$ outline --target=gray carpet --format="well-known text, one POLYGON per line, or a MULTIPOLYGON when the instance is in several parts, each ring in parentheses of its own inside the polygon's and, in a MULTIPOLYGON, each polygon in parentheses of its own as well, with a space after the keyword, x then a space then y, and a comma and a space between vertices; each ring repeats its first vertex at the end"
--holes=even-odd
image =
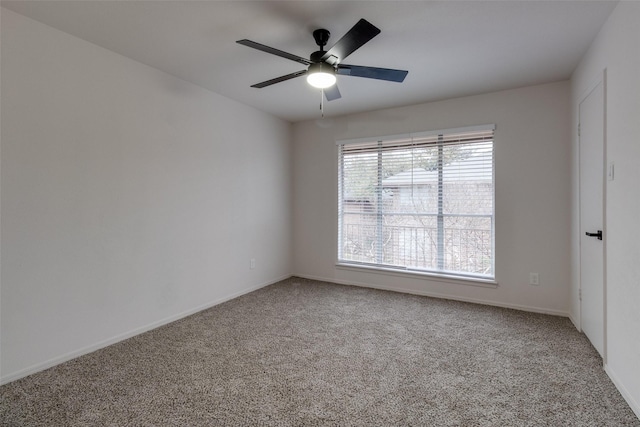
POLYGON ((3 425, 22 426, 360 426, 640 426, 639 422, 604 372, 601 360, 584 336, 576 331, 568 319, 519 311, 292 278, 160 328, 1 387, 0 392, 0 419, 3 425))

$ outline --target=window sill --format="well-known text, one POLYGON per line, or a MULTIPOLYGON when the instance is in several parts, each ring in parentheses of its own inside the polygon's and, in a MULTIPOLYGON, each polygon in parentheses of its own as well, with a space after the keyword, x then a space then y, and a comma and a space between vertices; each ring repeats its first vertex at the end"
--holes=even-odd
POLYGON ((498 282, 493 279, 488 279, 476 277, 460 276, 449 274, 442 274, 412 270, 404 270, 359 264, 344 263, 336 262, 336 269, 364 272, 417 279, 417 278, 440 282, 463 285, 475 286, 489 288, 498 288, 498 282))

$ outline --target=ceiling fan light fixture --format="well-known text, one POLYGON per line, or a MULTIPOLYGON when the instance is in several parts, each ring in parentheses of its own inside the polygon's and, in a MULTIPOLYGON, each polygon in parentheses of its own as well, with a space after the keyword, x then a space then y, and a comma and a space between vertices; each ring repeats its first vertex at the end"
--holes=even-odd
POLYGON ((308 70, 307 77, 307 82, 312 86, 321 89, 327 88, 333 86, 336 82, 335 69, 331 66, 323 62, 310 65, 308 70))

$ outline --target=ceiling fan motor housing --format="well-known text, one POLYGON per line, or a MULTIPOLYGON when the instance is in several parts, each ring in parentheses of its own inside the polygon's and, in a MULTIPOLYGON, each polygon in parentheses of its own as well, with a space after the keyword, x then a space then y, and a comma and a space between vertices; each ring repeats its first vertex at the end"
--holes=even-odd
POLYGON ((310 57, 310 61, 313 63, 318 63, 323 62, 322 59, 322 58, 326 52, 321 50, 320 51, 316 51, 311 54, 310 57))

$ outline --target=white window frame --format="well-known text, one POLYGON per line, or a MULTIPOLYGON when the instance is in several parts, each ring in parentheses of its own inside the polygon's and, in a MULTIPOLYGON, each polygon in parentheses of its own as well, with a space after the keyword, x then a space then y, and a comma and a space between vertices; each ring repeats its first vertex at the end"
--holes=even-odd
POLYGON ((495 256, 496 252, 495 241, 495 130, 495 124, 433 130, 414 133, 341 140, 335 141, 338 148, 338 218, 336 254, 336 264, 337 268, 362 270, 386 274, 406 276, 426 276, 442 281, 493 287, 497 286, 495 275, 495 256), (405 139, 418 139, 440 135, 455 134, 480 131, 493 131, 493 142, 491 158, 492 162, 492 201, 491 224, 491 274, 476 274, 454 271, 424 269, 396 266, 391 266, 380 263, 369 263, 342 259, 342 236, 341 238, 343 217, 342 206, 342 151, 341 146, 352 144, 359 144, 375 142, 382 144, 388 141, 395 141, 405 139))

